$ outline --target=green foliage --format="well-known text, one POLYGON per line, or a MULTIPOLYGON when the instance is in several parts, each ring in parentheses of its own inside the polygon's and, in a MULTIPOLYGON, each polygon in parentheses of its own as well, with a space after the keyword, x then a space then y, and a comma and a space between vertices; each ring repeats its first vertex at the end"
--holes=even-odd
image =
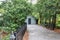
MULTIPOLYGON (((3 24, 1 25, 0 25, 4 30, 8 31, 6 30, 10 31, 8 30, 12 31, 13 30, 14 31, 20 26, 23 24, 24 24, 25 18, 26 20, 27 15, 31 15, 35 17, 37 19, 39 19, 39 16, 41 20, 40 20, 42 23, 43 25, 46 21, 48 23, 52 21, 50 20, 54 18, 53 17, 58 11, 59 13, 60 7, 60 0, 36 0, 38 1, 36 5, 33 5, 29 3, 27 3, 27 0, 13 0, 10 2, 3 2, 1 6, 0 4, 0 9, 2 14, 3 12, 3 19, 4 20, 0 21, 0 24, 3 24)), ((59 22, 59 24, 60 24, 60 23, 59 22)))
POLYGON ((57 14, 56 22, 57 20, 56 24, 57 28, 60 28, 60 14, 57 14))
POLYGON ((32 15, 33 16, 37 19, 39 19, 40 18, 39 13, 35 12, 33 12, 32 15))
POLYGON ((59 7, 60 7, 60 3, 59 4, 60 0, 38 0, 38 3, 36 4, 37 10, 40 13, 40 17, 41 17, 41 22, 43 22, 44 23, 48 21, 48 22, 51 22, 51 19, 53 18, 53 16, 55 17, 55 15, 56 13, 60 12, 60 8, 59 7), (43 21, 44 21, 44 22, 43 21))
POLYGON ((28 14, 29 16, 33 11, 33 6, 26 2, 26 0, 13 0, 10 2, 6 2, 2 3, 2 5, 1 6, 4 11, 3 18, 3 26, 6 30, 10 31, 8 30, 13 31, 14 31, 23 24, 26 22, 24 22, 28 14))
POLYGON ((10 34, 8 34, 5 38, 1 39, 4 40, 10 40, 10 34))

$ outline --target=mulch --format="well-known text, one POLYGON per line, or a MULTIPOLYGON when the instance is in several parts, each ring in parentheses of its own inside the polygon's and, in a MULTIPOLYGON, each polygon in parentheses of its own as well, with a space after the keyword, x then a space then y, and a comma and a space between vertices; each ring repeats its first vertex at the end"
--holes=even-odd
POLYGON ((27 30, 24 35, 23 40, 28 40, 29 38, 29 34, 27 30))
MULTIPOLYGON (((57 33, 60 33, 60 29, 56 28, 53 29, 55 30, 51 30, 57 33)), ((43 27, 50 30, 52 29, 49 28, 43 27)))
POLYGON ((52 31, 59 33, 60 33, 60 29, 56 29, 56 28, 52 31))

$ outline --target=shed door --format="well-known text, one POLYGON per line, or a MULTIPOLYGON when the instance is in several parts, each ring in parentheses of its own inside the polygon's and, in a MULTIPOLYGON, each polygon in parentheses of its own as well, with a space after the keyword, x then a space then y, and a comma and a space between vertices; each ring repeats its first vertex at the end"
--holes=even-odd
POLYGON ((31 24, 31 18, 28 19, 28 24, 31 24))

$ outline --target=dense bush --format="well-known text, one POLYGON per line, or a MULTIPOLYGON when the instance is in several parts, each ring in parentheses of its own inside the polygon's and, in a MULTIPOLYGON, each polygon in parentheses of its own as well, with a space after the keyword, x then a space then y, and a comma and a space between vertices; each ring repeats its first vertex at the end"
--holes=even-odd
MULTIPOLYGON (((59 11, 60 10, 60 3, 59 2, 60 2, 60 0, 38 0, 38 3, 36 4, 37 10, 39 12, 40 15, 40 23, 44 25, 46 21, 47 23, 49 23, 48 25, 52 27, 54 26, 54 27, 56 27, 56 14, 58 14, 59 13, 60 14, 60 11, 59 11), (49 25, 51 23, 54 24, 53 26, 49 25)), ((60 24, 60 22, 57 23, 58 26, 60 24)), ((59 20, 57 19, 57 20, 59 20)), ((57 15, 58 16, 58 15, 57 15)), ((60 19, 60 18, 59 19, 60 19)))
POLYGON ((58 27, 55 28, 60 28, 60 14, 57 14, 56 22, 56 26, 58 27))
POLYGON ((3 22, 1 22, 2 26, 1 24, 0 26, 7 31, 14 31, 23 24, 25 23, 25 20, 28 14, 29 15, 32 13, 33 9, 32 5, 29 4, 31 3, 27 3, 26 0, 12 0, 12 2, 6 2, 2 3, 1 8, 2 9, 4 10, 3 16, 2 19, 3 17, 3 22))

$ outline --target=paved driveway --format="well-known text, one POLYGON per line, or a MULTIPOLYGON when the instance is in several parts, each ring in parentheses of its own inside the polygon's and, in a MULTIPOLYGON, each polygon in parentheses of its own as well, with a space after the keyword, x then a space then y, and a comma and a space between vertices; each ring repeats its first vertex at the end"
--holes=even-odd
POLYGON ((60 34, 55 32, 42 27, 43 26, 35 25, 27 25, 27 29, 29 33, 29 40, 60 40, 60 34))

